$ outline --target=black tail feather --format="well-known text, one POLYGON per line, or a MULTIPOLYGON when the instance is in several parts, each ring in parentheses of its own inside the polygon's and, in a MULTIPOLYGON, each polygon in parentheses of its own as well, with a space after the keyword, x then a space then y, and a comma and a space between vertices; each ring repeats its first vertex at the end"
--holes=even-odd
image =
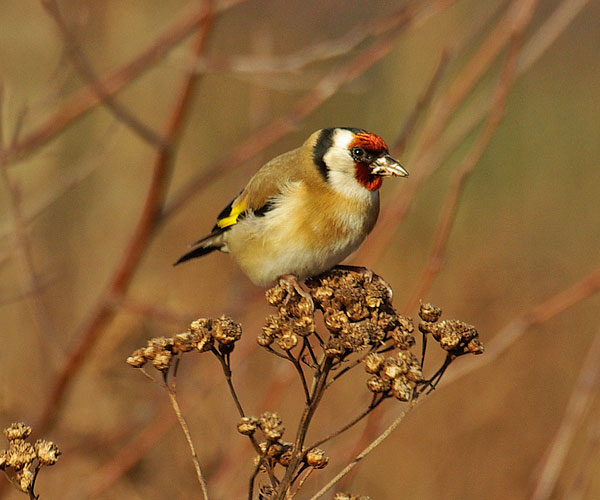
POLYGON ((218 249, 218 247, 210 246, 206 247, 198 247, 193 249, 186 253, 176 261, 173 265, 175 266, 181 263, 194 258, 200 257, 218 249))

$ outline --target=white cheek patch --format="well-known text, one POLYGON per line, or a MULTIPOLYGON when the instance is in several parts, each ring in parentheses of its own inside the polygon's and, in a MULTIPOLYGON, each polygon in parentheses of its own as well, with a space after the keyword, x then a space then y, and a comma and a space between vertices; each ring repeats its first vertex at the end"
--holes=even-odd
POLYGON ((323 158, 324 161, 330 171, 340 171, 354 174, 354 161, 349 153, 349 147, 354 138, 354 134, 348 130, 340 129, 336 129, 332 139, 332 145, 323 158))
POLYGON ((342 129, 337 129, 334 134, 331 147, 323 157, 323 159, 328 169, 328 180, 331 187, 341 194, 349 198, 359 200, 365 202, 371 202, 373 198, 373 194, 358 182, 355 176, 355 162, 349 152, 350 145, 354 139, 354 135, 351 131, 342 129))

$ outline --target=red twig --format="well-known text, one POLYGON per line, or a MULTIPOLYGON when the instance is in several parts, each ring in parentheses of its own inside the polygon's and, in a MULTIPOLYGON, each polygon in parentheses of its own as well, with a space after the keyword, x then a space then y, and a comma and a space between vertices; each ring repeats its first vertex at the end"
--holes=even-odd
POLYGON ((534 491, 531 496, 531 500, 544 500, 550 498, 559 477, 560 472, 577 431, 581 428, 581 423, 593 400, 597 394, 598 384, 600 380, 600 328, 595 336, 579 374, 578 379, 574 387, 561 423, 545 455, 538 466, 539 470, 536 475, 534 491))
POLYGON ((448 370, 442 381, 442 385, 450 383, 480 368, 493 362, 519 340, 531 327, 545 323, 561 313, 600 291, 600 268, 596 268, 578 281, 536 306, 528 310, 514 319, 496 334, 493 340, 486 344, 485 355, 464 361, 448 370))
MULTIPOLYGON (((203 26, 211 19, 212 14, 204 2, 198 7, 198 2, 194 0, 186 7, 182 9, 181 13, 168 29, 154 39, 150 45, 136 56, 118 68, 97 79, 99 85, 104 89, 105 95, 110 96, 115 94, 129 84, 159 61, 174 47, 197 29, 203 26)), ((97 91, 87 86, 73 94, 62 103, 57 111, 35 129, 27 134, 6 151, 5 161, 8 166, 45 145, 61 133, 78 119, 97 107, 101 102, 97 91)), ((231 0, 220 3, 214 11, 218 13, 246 0, 231 0)))
POLYGON ((536 5, 536 0, 523 1, 513 0, 506 12, 444 93, 435 107, 428 115, 428 119, 424 126, 420 141, 415 150, 415 161, 407 163, 411 174, 410 182, 402 183, 390 197, 395 201, 383 210, 377 225, 369 238, 369 244, 362 247, 355 259, 370 268, 377 261, 395 234, 395 229, 407 213, 419 189, 424 182, 434 171, 435 148, 449 120, 488 70, 508 41, 529 23, 536 5))
POLYGON ((476 167, 495 134, 505 113, 508 94, 514 82, 516 65, 520 51, 522 30, 514 38, 501 76, 496 89, 492 108, 485 126, 477 140, 455 174, 443 205, 434 239, 434 244, 425 268, 420 278, 403 310, 408 311, 413 310, 424 295, 428 291, 441 269, 451 229, 455 220, 461 198, 467 180, 476 167))
MULTIPOLYGON (((33 253, 29 242, 26 219, 23 213, 21 202, 21 194, 18 186, 11 178, 6 163, 6 151, 4 147, 3 131, 0 127, 0 176, 6 188, 8 195, 8 208, 12 222, 15 245, 21 256, 24 279, 25 283, 21 286, 22 290, 18 295, 26 297, 33 316, 39 347, 47 360, 56 360, 59 354, 53 341, 56 339, 55 331, 51 316, 40 294, 43 284, 35 267, 33 253)), ((3 111, 4 95, 3 88, 0 84, 0 123, 4 121, 3 111)), ((18 135, 18 126, 14 133, 18 135)))
POLYGON ((132 114, 128 109, 114 98, 104 87, 97 77, 91 65, 84 54, 61 13, 56 0, 40 0, 42 5, 54 20, 59 28, 65 47, 66 53, 70 59, 72 64, 88 85, 95 93, 98 100, 120 121, 124 123, 140 136, 144 140, 154 146, 164 146, 164 141, 158 134, 132 114))
POLYGON ((168 218, 178 211, 199 191, 206 188, 215 178, 249 160, 286 135, 296 130, 305 119, 343 86, 363 73, 391 51, 398 38, 413 22, 422 21, 424 16, 431 15, 438 9, 446 8, 456 0, 437 1, 411 3, 394 16, 394 29, 389 28, 388 33, 354 56, 351 60, 332 71, 318 82, 315 87, 296 103, 289 112, 275 119, 265 126, 253 132, 224 159, 205 169, 194 178, 178 193, 174 197, 163 213, 163 218, 168 218))
MULTIPOLYGON (((125 293, 156 226, 163 203, 175 152, 175 147, 183 129, 183 124, 186 117, 192 95, 192 90, 199 76, 189 73, 185 78, 174 104, 173 109, 166 125, 164 135, 168 145, 160 148, 155 156, 150 185, 139 220, 122 259, 114 271, 110 281, 83 325, 75 335, 75 344, 69 352, 68 356, 53 385, 36 429, 41 433, 53 422, 66 391, 91 349, 102 333, 106 324, 114 317, 113 301, 125 293)), ((202 52, 211 23, 207 21, 198 35, 193 50, 196 55, 202 52)), ((211 14, 206 14, 206 21, 212 19, 211 14)))

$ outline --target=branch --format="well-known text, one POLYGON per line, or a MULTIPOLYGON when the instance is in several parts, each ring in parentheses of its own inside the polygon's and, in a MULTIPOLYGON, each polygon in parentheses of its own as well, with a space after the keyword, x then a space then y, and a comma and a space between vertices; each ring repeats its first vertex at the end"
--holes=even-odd
MULTIPOLYGON (((183 131, 183 124, 190 108, 189 104, 192 97, 192 91, 198 79, 198 75, 190 74, 185 77, 166 124, 164 136, 167 140, 168 147, 163 147, 157 151, 154 161, 152 179, 139 220, 122 259, 116 267, 108 284, 90 313, 86 321, 75 336, 75 344, 71 349, 66 360, 55 381, 43 410, 39 425, 41 430, 45 429, 53 422, 68 387, 107 325, 114 315, 112 304, 115 299, 125 294, 147 246, 154 232, 164 201, 166 189, 174 158, 176 144, 183 131)), ((194 53, 198 54, 203 51, 211 23, 212 16, 206 13, 206 21, 198 35, 193 48, 194 53)))
POLYGON ((531 496, 531 500, 544 500, 549 498, 552 494, 568 452, 577 431, 581 429, 582 420, 585 414, 589 409, 594 398, 597 394, 598 384, 600 380, 600 329, 598 329, 579 374, 568 403, 561 424, 544 457, 540 462, 534 490, 531 496))
POLYGON ((63 39, 65 50, 73 66, 87 83, 94 93, 97 99, 120 121, 129 127, 145 141, 154 146, 159 147, 165 146, 163 139, 156 132, 139 120, 123 105, 116 100, 104 87, 97 77, 91 65, 65 21, 55 0, 40 0, 44 8, 55 21, 63 39))
POLYGON ((309 447, 309 449, 315 448, 332 439, 338 436, 351 428, 367 416, 382 403, 386 398, 382 397, 375 401, 375 394, 373 400, 371 403, 362 413, 349 422, 339 429, 325 437, 321 439, 309 447))
POLYGON ((285 136, 295 131, 305 119, 309 116, 342 87, 359 76, 385 56, 393 49, 398 38, 413 24, 452 4, 455 0, 437 1, 431 0, 427 2, 414 2, 401 9, 401 15, 394 16, 395 28, 386 35, 358 53, 351 60, 327 74, 315 85, 314 89, 298 100, 291 110, 278 118, 273 119, 270 123, 253 132, 225 158, 206 168, 188 182, 186 186, 176 193, 162 215, 162 219, 167 219, 180 210, 191 198, 211 184, 225 172, 233 170, 285 136))
POLYGON ((312 500, 316 500, 320 498, 336 484, 346 475, 363 459, 368 455, 388 437, 398 426, 415 406, 418 400, 413 400, 405 411, 376 439, 359 454, 338 474, 320 490, 309 499, 312 500))
POLYGON ((411 182, 399 185, 392 194, 391 198, 396 201, 383 210, 377 225, 369 237, 369 245, 363 245, 356 258, 363 265, 370 267, 377 261, 395 234, 395 230, 408 211, 419 189, 436 168, 432 161, 435 157, 435 148, 450 119, 484 76, 505 46, 516 34, 521 32, 529 25, 538 0, 513 0, 507 11, 441 97, 437 105, 429 114, 414 154, 415 160, 410 166, 411 182))
POLYGON ((484 128, 473 146, 464 159, 461 166, 455 174, 441 211, 437 228, 434 239, 434 244, 425 268, 407 303, 402 310, 411 310, 415 307, 430 288, 441 269, 450 233, 456 217, 466 182, 479 163, 491 141, 504 116, 508 94, 513 85, 517 61, 520 53, 522 31, 518 31, 511 44, 511 49, 507 57, 502 74, 496 88, 492 108, 484 128))
POLYGON ((600 291, 600 267, 593 270, 578 281, 541 303, 518 316, 511 321, 495 335, 492 341, 486 344, 485 356, 466 360, 455 366, 445 374, 442 386, 453 382, 494 361, 520 339, 531 327, 545 323, 561 313, 600 291))
MULTIPOLYGON (((137 78, 164 57, 173 48, 196 30, 203 27, 211 21, 213 14, 204 1, 198 8, 198 2, 195 0, 181 10, 181 14, 168 29, 156 37, 152 43, 135 57, 115 70, 108 73, 97 80, 107 95, 114 95, 137 78)), ((12 164, 45 145, 61 133, 69 126, 89 112, 97 107, 101 102, 96 92, 87 86, 74 93, 61 104, 60 108, 41 125, 21 139, 6 151, 5 161, 7 165, 12 164)), ((220 1, 214 13, 220 13, 246 0, 220 1)))
POLYGON ((175 413, 180 426, 182 429, 191 452, 197 478, 200 484, 204 500, 208 500, 208 494, 207 485, 201 470, 198 458, 191 436, 190 432, 177 401, 175 393, 165 384, 165 390, 167 391, 173 409, 175 413))

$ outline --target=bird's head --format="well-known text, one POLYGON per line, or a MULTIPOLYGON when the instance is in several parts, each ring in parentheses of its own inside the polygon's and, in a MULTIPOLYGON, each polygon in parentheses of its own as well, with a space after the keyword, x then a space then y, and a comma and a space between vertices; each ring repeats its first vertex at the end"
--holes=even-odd
POLYGON ((319 130, 314 134, 313 159, 323 177, 335 188, 340 191, 356 190, 356 184, 370 191, 375 191, 380 188, 384 177, 391 176, 407 176, 408 172, 401 166, 399 162, 390 156, 387 145, 378 135, 356 128, 343 128, 339 127, 319 130))

